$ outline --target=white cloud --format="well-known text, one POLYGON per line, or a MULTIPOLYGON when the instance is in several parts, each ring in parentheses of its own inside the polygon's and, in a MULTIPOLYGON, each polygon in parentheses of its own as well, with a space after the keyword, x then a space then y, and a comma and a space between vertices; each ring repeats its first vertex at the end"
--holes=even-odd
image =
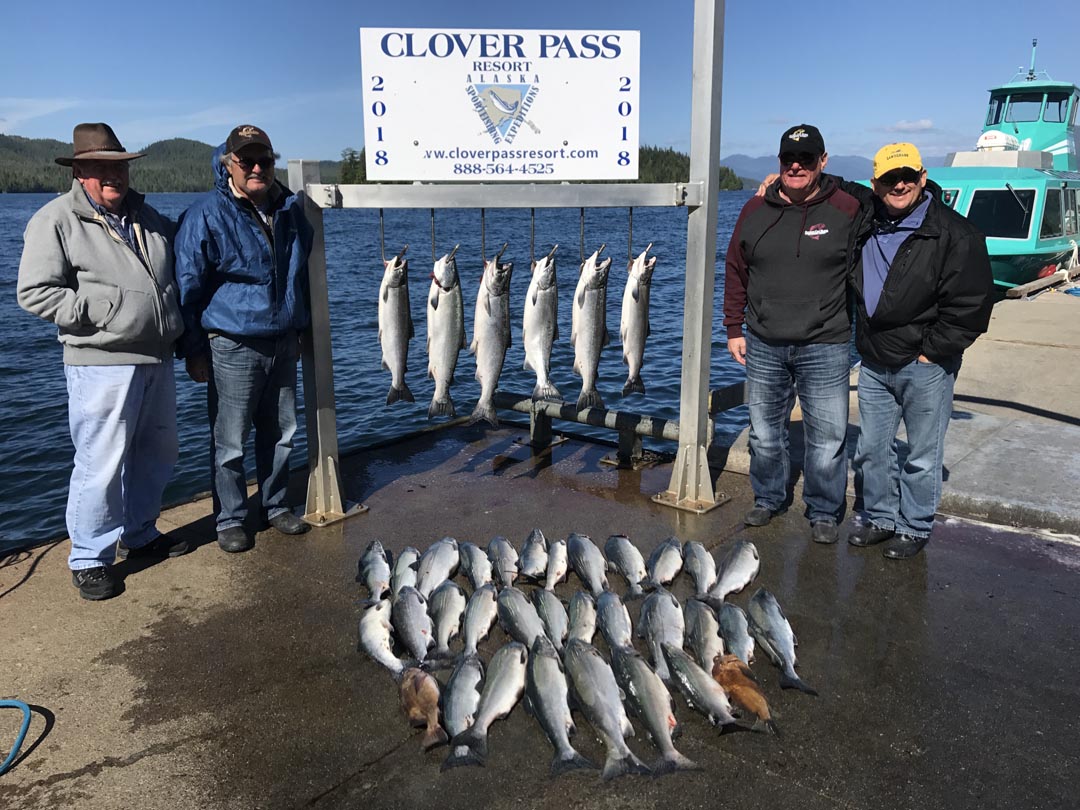
POLYGON ((0 97, 0 132, 7 134, 16 133, 26 122, 79 106, 84 102, 77 99, 58 98, 50 99, 43 99, 0 97))
POLYGON ((884 131, 891 132, 906 133, 934 131, 934 126, 932 120, 923 118, 915 121, 901 120, 889 126, 883 127, 884 131))

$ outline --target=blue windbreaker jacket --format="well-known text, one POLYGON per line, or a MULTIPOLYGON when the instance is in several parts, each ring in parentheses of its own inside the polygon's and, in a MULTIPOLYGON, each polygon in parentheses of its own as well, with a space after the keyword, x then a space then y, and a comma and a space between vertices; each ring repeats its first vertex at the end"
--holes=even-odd
POLYGON ((224 152, 224 143, 215 150, 212 160, 216 188, 204 194, 180 218, 175 243, 175 270, 186 331, 178 346, 180 356, 187 357, 208 353, 207 332, 250 337, 273 337, 308 327, 310 320, 307 263, 312 244, 312 230, 304 214, 302 199, 278 182, 281 193, 273 214, 273 245, 266 235, 250 202, 236 198, 229 188, 227 171, 218 160, 224 152))

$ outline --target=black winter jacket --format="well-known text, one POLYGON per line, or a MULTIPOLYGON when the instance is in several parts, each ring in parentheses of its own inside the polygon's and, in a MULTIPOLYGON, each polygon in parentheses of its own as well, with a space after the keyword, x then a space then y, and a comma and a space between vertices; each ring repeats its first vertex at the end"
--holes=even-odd
POLYGON ((729 339, 743 336, 743 323, 765 341, 783 343, 843 343, 850 339, 851 322, 847 302, 847 283, 860 202, 839 188, 835 179, 824 174, 819 195, 802 204, 791 204, 779 196, 779 180, 768 188, 764 197, 754 197, 745 204, 734 229, 726 257, 724 322, 729 339))
POLYGON ((857 247, 853 254, 851 282, 855 294, 856 316, 856 346, 863 359, 882 366, 895 368, 909 363, 922 354, 937 363, 960 356, 988 327, 993 303, 993 278, 983 234, 964 217, 942 204, 937 196, 931 193, 931 200, 922 226, 902 243, 891 266, 873 316, 868 316, 863 298, 863 273, 861 252, 871 233, 872 208, 865 205, 857 227, 857 247))

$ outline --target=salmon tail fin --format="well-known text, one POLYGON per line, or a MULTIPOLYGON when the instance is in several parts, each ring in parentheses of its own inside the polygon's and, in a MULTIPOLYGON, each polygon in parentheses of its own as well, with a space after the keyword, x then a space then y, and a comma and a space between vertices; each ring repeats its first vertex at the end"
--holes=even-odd
POLYGON ((701 766, 680 753, 672 749, 671 753, 663 757, 652 765, 652 772, 653 776, 659 776, 680 771, 702 770, 701 766))
POLYGON ((453 738, 452 743, 456 748, 463 746, 467 746, 472 756, 482 765, 486 762, 488 752, 487 739, 486 734, 477 727, 473 726, 453 738))
POLYGON ((771 719, 758 719, 750 729, 753 731, 772 734, 778 738, 781 738, 782 736, 779 726, 771 719))
POLYGON ((562 402, 562 396, 555 385, 550 382, 544 385, 535 384, 532 394, 532 401, 541 401, 562 402))
POLYGON ((792 673, 791 675, 782 671, 780 677, 780 686, 784 689, 789 689, 793 688, 813 696, 818 696, 818 692, 799 678, 797 674, 792 673))
POLYGON ((579 396, 577 402, 577 410, 580 411, 589 408, 603 408, 604 406, 601 396, 595 388, 587 391, 583 390, 579 396))
POLYGON ((425 752, 437 747, 448 743, 449 739, 447 734, 442 727, 436 724, 433 728, 429 728, 424 735, 422 742, 422 748, 425 752))
POLYGON ((387 406, 399 401, 411 402, 415 402, 415 399, 407 384, 403 381, 400 388, 392 386, 388 393, 386 401, 387 406))
POLYGON ((645 386, 639 377, 632 377, 627 379, 627 380, 623 387, 622 392, 623 397, 636 393, 645 394, 646 392, 645 386))
POLYGON ((595 769, 598 767, 575 750, 571 749, 565 756, 556 755, 551 764, 550 775, 554 778, 574 770, 583 769, 595 769))
POLYGON ((651 773, 650 769, 630 751, 626 757, 609 756, 605 762, 601 776, 605 782, 627 774, 647 774, 651 773))
POLYGON ((456 417, 456 411, 452 400, 448 395, 446 399, 440 400, 433 399, 428 410, 428 419, 438 416, 443 416, 456 417))
POLYGON ((440 770, 445 771, 456 767, 465 766, 477 766, 484 767, 485 763, 467 746, 462 745, 455 747, 443 763, 440 770))
POLYGON ((473 425, 481 421, 488 423, 492 428, 499 428, 499 423, 494 405, 478 403, 472 413, 469 420, 469 425, 473 425))

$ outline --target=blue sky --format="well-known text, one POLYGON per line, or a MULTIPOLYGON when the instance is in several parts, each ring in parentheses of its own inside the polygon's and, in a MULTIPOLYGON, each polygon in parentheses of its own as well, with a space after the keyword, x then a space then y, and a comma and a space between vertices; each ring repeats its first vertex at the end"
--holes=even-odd
MULTIPOLYGON (((176 135, 218 144, 237 122, 263 125, 285 158, 337 158, 343 148, 363 146, 358 28, 394 26, 511 29, 635 29, 641 31, 641 143, 688 150, 693 0, 546 0, 542 3, 403 0, 396 2, 313 0, 235 4, 201 1, 92 4, 40 0, 9 4, 4 13, 4 48, 0 50, 0 132, 68 140, 77 121, 106 120, 130 149, 176 135)), ((1031 0, 1022 6, 991 0, 908 0, 902 3, 731 0, 726 9, 721 153, 774 154, 779 133, 790 124, 810 121, 822 129, 829 153, 871 156, 885 142, 911 139, 928 155, 972 147, 981 127, 988 89, 1029 64, 1031 37, 1039 37, 1038 65, 1055 79, 1080 82, 1076 0, 1031 0)))

